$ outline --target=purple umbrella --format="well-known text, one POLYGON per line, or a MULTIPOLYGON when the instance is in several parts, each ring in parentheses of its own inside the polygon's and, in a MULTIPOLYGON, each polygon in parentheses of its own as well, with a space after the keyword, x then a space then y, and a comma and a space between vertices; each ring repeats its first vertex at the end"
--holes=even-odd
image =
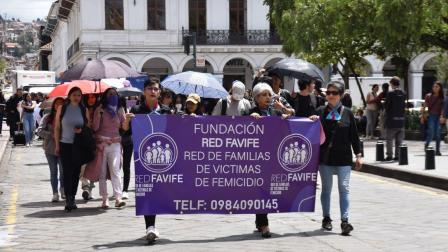
POLYGON ((61 80, 64 82, 68 82, 74 80, 97 80, 113 78, 119 78, 138 77, 142 75, 133 69, 125 64, 118 61, 110 60, 90 60, 85 62, 77 64, 63 73, 61 80))

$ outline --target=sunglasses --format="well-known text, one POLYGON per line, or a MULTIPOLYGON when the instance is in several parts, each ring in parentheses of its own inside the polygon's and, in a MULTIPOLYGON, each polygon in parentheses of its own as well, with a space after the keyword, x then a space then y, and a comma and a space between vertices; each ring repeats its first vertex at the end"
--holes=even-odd
POLYGON ((326 95, 328 96, 329 95, 337 96, 341 94, 337 91, 326 91, 326 95))

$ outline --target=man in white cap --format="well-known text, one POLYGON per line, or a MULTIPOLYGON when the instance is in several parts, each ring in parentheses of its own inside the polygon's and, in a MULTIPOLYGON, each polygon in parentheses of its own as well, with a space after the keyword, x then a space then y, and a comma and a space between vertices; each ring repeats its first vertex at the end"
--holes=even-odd
POLYGON ((238 116, 247 115, 251 108, 251 104, 248 100, 244 98, 245 90, 245 85, 240 81, 234 81, 232 84, 231 95, 225 99, 220 99, 216 105, 213 110, 212 115, 217 115, 238 116))

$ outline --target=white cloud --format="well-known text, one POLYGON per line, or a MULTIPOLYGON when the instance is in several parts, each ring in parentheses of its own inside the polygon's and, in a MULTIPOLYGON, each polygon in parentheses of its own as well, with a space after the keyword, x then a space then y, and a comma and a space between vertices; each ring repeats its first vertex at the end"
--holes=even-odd
POLYGON ((10 18, 18 18, 23 21, 29 22, 38 18, 45 18, 47 15, 52 4, 55 0, 0 0, 0 13, 3 17, 5 13, 10 18))

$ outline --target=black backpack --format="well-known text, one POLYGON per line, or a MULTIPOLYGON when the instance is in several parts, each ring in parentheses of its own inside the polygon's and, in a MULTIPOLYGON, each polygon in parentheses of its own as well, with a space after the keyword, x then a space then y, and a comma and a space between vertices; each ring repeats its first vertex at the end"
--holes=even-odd
POLYGON ((222 99, 221 108, 221 115, 225 116, 226 115, 227 107, 227 99, 222 99))

